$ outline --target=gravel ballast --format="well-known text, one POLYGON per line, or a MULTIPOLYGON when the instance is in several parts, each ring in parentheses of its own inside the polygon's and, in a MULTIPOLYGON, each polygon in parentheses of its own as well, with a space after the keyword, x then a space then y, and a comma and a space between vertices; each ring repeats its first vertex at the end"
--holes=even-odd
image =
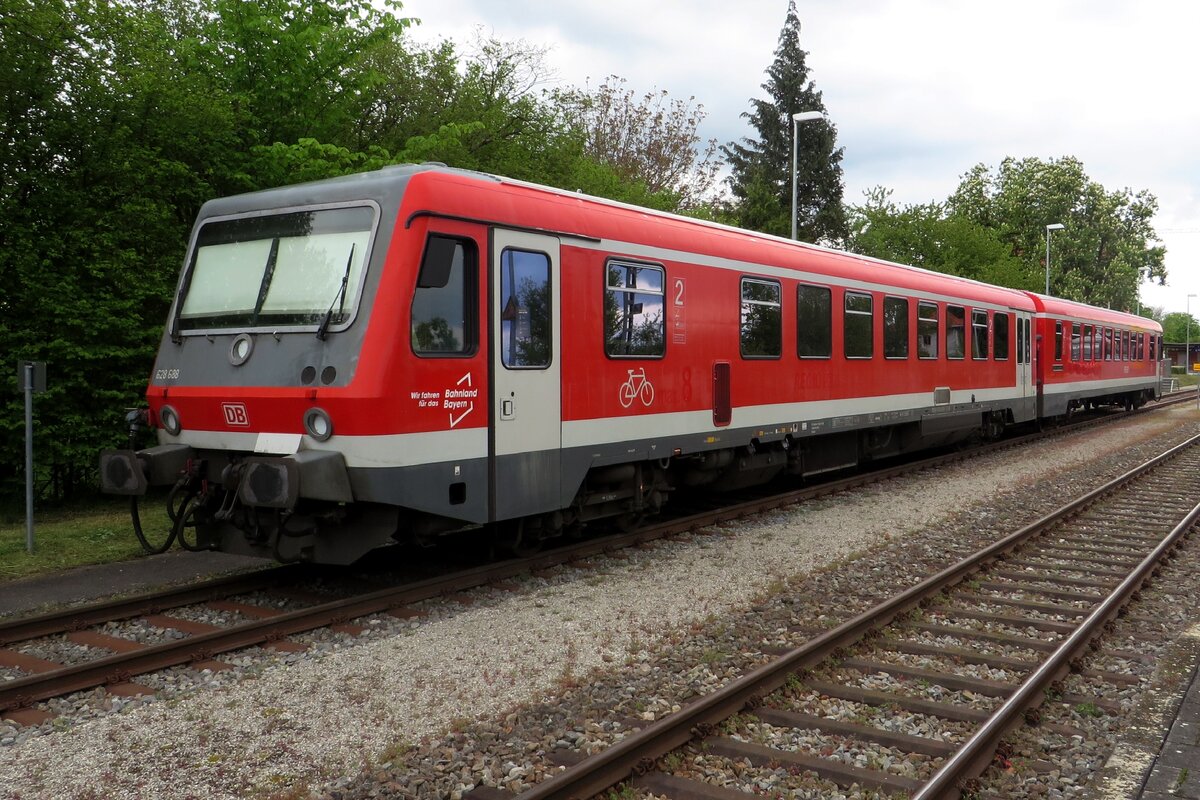
POLYGON ((99 703, 94 697, 77 699, 59 719, 30 732, 0 725, 0 798, 362 796, 453 797, 481 783, 517 790, 556 768, 544 755, 557 746, 587 752, 618 739, 634 721, 655 719, 767 658, 762 649, 795 643, 858 612, 975 546, 966 530, 1007 533, 1082 487, 1135 465, 1165 438, 1180 440, 1200 430, 1197 412, 1180 408, 897 479, 612 557, 515 581, 511 591, 487 589, 471 593, 472 603, 431 602, 422 618, 357 620, 368 628, 361 636, 314 634, 306 654, 248 654, 234 670, 214 676, 181 669, 156 680, 157 700, 99 703), (849 604, 835 604, 829 590, 842 580, 849 604))

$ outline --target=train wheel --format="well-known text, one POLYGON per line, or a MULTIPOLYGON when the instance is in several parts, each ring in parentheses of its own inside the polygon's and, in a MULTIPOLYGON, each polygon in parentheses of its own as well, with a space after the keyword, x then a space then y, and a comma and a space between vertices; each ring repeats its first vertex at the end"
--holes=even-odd
POLYGON ((519 519, 499 524, 500 533, 496 543, 497 549, 503 554, 518 558, 526 558, 534 555, 542 549, 543 540, 533 534, 527 520, 519 519))
POLYGON ((639 512, 627 512, 616 516, 615 523, 618 529, 622 532, 630 532, 641 526, 646 517, 645 513, 639 512))
MULTIPOLYGON (((167 533, 159 536, 147 536, 141 524, 138 502, 138 497, 134 495, 131 499, 131 518, 135 534, 138 540, 148 554, 161 554, 170 548, 176 537, 175 527, 173 524, 167 533)), ((170 513, 170 504, 167 509, 170 513)))

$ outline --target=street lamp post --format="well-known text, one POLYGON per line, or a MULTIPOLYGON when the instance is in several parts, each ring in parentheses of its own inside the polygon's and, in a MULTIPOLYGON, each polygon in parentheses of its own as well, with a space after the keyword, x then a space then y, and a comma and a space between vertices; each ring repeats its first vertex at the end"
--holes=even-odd
POLYGON ((1050 250, 1051 232, 1064 229, 1064 225, 1060 223, 1046 224, 1046 248, 1045 271, 1045 294, 1050 295, 1050 250))
POLYGON ((1147 264, 1142 267, 1138 273, 1139 283, 1136 295, 1137 315, 1140 316, 1142 315, 1140 300, 1140 284, 1146 280, 1148 280, 1153 270, 1153 265, 1147 264))
POLYGON ((798 188, 797 184, 798 156, 798 128, 800 122, 824 119, 824 113, 817 111, 806 111, 792 114, 793 127, 792 190, 791 225, 791 240, 797 240, 797 222, 798 188))
POLYGON ((1190 323, 1191 319, 1190 312, 1190 299, 1197 296, 1193 293, 1187 295, 1186 306, 1186 311, 1187 317, 1186 322, 1185 345, 1185 373, 1189 375, 1192 374, 1191 366, 1192 362, 1190 354, 1190 323))

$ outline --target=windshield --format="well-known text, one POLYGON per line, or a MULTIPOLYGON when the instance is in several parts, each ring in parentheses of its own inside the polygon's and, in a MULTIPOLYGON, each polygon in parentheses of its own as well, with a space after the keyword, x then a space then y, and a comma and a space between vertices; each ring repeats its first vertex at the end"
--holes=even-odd
POLYGON ((351 318, 362 275, 375 216, 373 207, 363 206, 297 212, 209 222, 200 229, 179 315, 180 330, 320 325, 330 312, 330 324, 340 324, 351 318))

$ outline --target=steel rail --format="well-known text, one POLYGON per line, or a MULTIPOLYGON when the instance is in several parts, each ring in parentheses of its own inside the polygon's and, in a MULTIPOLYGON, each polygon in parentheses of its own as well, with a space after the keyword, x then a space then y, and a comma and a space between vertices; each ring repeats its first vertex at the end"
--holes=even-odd
POLYGON ((14 679, 0 684, 0 712, 27 706, 37 701, 109 683, 125 682, 135 675, 193 661, 209 659, 216 654, 270 642, 294 634, 473 588, 621 547, 630 546, 660 536, 647 531, 636 531, 611 539, 597 540, 523 559, 512 559, 396 587, 389 588, 244 623, 232 628, 200 634, 55 670, 14 679))
MULTIPOLYGON (((1102 418, 1048 432, 1039 432, 961 452, 935 456, 829 482, 658 523, 636 531, 571 544, 527 558, 507 560, 399 587, 386 589, 245 623, 234 628, 202 634, 0 683, 0 712, 28 706, 38 701, 101 685, 128 681, 134 675, 209 658, 213 655, 269 642, 329 624, 457 592, 678 534, 706 526, 872 483, 1012 447, 1112 419, 1102 418)), ((0 625, 0 645, 137 615, 139 605, 153 612, 211 598, 204 584, 58 612, 25 620, 16 620, 0 625), (165 598, 193 593, 195 599, 179 602, 165 598)), ((254 581, 254 574, 218 579, 210 583, 228 583, 236 595, 238 580, 254 581)), ((825 642, 839 628, 813 641, 825 642)), ((841 644, 829 643, 826 653, 841 644)))
POLYGON ((1145 582, 1162 559, 1200 519, 1200 503, 1189 513, 1094 610, 1063 642, 1013 693, 965 744, 943 764, 911 800, 928 800, 958 797, 965 782, 980 775, 991 762, 1002 737, 1023 721, 1025 712, 1040 705, 1045 698, 1045 690, 1070 671, 1070 661, 1101 632, 1104 626, 1145 582))
POLYGON ((302 567, 298 565, 282 565, 246 573, 241 573, 124 598, 62 609, 35 616, 0 620, 0 647, 13 643, 75 630, 194 603, 217 597, 243 593, 293 577, 302 567))
POLYGON ((647 771, 656 759, 683 745, 695 736, 745 708, 757 706, 766 695, 784 685, 791 674, 815 666, 838 650, 862 639, 867 632, 887 624, 948 587, 958 583, 981 566, 1155 468, 1189 448, 1200 443, 1199 434, 969 556, 964 559, 780 657, 757 668, 708 695, 626 737, 601 752, 589 756, 564 773, 549 778, 519 795, 519 800, 566 800, 597 795, 633 775, 647 771))

